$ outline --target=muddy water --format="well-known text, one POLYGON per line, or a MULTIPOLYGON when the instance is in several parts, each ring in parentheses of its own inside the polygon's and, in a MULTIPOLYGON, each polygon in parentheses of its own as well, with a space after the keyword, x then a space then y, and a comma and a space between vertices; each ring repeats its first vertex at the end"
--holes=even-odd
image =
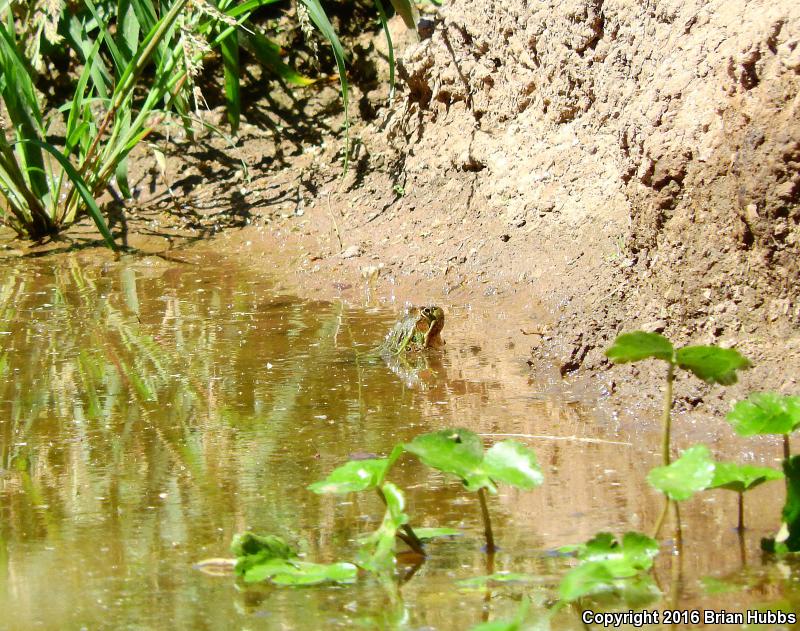
MULTIPOLYGON (((220 260, 179 263, 152 257, 98 263, 77 254, 2 263, 0 288, 0 629, 436 628, 459 629, 513 614, 522 594, 529 594, 535 611, 555 598, 554 588, 569 562, 548 552, 559 545, 585 540, 598 530, 650 529, 661 503, 643 480, 649 467, 658 463, 656 423, 647 418, 634 422, 595 412, 595 403, 554 385, 532 384, 518 337, 522 313, 447 305, 446 348, 417 373, 411 386, 381 362, 355 360, 379 342, 396 313, 390 309, 298 300, 271 278, 220 260), (378 527, 382 511, 374 496, 317 497, 304 488, 356 453, 386 454, 394 444, 421 433, 457 425, 472 428, 490 442, 512 436, 536 449, 547 478, 543 487, 527 493, 504 489, 491 502, 500 549, 491 568, 482 550, 479 506, 455 484, 404 460, 391 476, 406 491, 413 525, 451 525, 463 530, 461 538, 429 545, 430 557, 399 589, 366 579, 351 587, 243 588, 230 576, 212 577, 192 568, 202 558, 226 556, 232 535, 245 529, 282 534, 316 561, 348 560, 355 551, 355 538, 378 527), (492 571, 532 572, 535 582, 483 591, 459 590, 455 582, 492 571)), ((663 553, 655 577, 667 596, 659 602, 635 606, 742 610, 751 605, 797 599, 792 566, 760 563, 758 537, 771 534, 782 502, 781 487, 757 491, 747 503, 748 531, 742 546, 735 532, 735 498, 718 491, 683 505, 684 554, 680 566, 663 553)), ((768 442, 749 446, 746 454, 753 462, 772 464, 779 449, 768 442)), ((555 628, 583 628, 575 609, 565 609, 552 620, 555 628)))

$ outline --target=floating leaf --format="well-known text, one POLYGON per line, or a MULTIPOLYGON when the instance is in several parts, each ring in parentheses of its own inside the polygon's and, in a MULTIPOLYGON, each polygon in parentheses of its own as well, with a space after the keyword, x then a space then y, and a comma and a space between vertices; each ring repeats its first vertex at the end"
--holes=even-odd
POLYGON ((523 584, 536 582, 539 578, 531 574, 508 572, 506 573, 496 573, 489 575, 474 577, 457 581, 457 586, 461 589, 468 590, 483 589, 489 585, 504 584, 523 584))
POLYGON ((534 452, 520 442, 512 440, 507 440, 494 444, 486 453, 483 463, 483 471, 493 480, 507 483, 513 486, 524 489, 531 489, 541 485, 544 479, 534 452))
POLYGON ((591 562, 579 565, 568 572, 563 578, 559 587, 559 593, 561 600, 572 601, 587 595, 612 589, 615 578, 603 562, 591 562))
POLYGON ((763 549, 780 554, 800 551, 800 456, 793 456, 783 461, 783 469, 787 482, 786 500, 782 512, 783 523, 779 532, 774 539, 762 539, 761 545, 763 549))
POLYGON ((243 574, 246 583, 260 582, 268 579, 275 584, 300 586, 320 584, 325 582, 348 583, 354 582, 357 577, 357 567, 350 563, 320 564, 295 560, 271 559, 250 568, 243 574))
POLYGON ((771 392, 753 393, 746 399, 737 403, 728 414, 726 418, 732 425, 737 434, 744 436, 760 434, 790 434, 800 423, 800 397, 794 396, 784 396, 771 392))
POLYGON ((469 490, 475 491, 483 487, 487 488, 493 492, 497 491, 490 479, 482 472, 481 467, 483 459, 483 445, 479 436, 472 431, 462 428, 455 428, 420 435, 404 446, 405 450, 417 456, 426 465, 441 471, 455 475, 462 479, 469 490))
POLYGON ((639 532, 627 532, 619 543, 610 533, 600 533, 584 544, 561 548, 561 550, 575 552, 582 563, 567 574, 561 582, 559 590, 562 599, 569 601, 591 594, 624 590, 624 585, 619 580, 634 577, 641 572, 650 569, 659 550, 658 542, 639 532))
POLYGON ((772 468, 749 465, 743 465, 731 462, 716 462, 712 483, 706 488, 722 488, 742 493, 756 487, 765 482, 785 477, 782 472, 772 468))
POLYGON ((624 534, 621 543, 617 542, 611 533, 599 533, 585 544, 578 548, 577 555, 582 561, 593 562, 604 562, 615 578, 631 576, 643 569, 648 569, 652 564, 652 560, 658 554, 659 548, 657 541, 641 533, 631 531, 624 534))
POLYGON ((414 528, 414 532, 420 540, 430 540, 436 538, 459 536, 463 533, 457 529, 444 527, 440 528, 431 527, 429 528, 414 528))
POLYGON ((671 499, 681 501, 689 498, 695 493, 709 487, 712 482, 714 475, 715 464, 707 447, 703 445, 696 445, 684 451, 680 457, 668 466, 657 467, 651 470, 647 477, 648 482, 655 488, 664 493, 671 499))
POLYGON ((753 364, 734 349, 726 349, 714 346, 687 346, 678 350, 676 354, 676 362, 680 367, 690 371, 699 378, 708 383, 717 383, 723 385, 730 385, 737 382, 737 370, 747 369, 753 364))
POLYGON ((287 559, 296 556, 296 552, 280 537, 272 535, 257 535, 251 532, 244 532, 234 536, 231 546, 231 550, 235 556, 239 557, 255 555, 266 555, 272 558, 280 558, 287 559))
POLYGON ((606 355, 613 363, 623 363, 634 362, 649 358, 655 358, 669 362, 673 361, 674 349, 670 341, 665 337, 657 333, 650 333, 642 331, 637 331, 618 336, 611 347, 606 351, 606 355))
POLYGON ((237 558, 235 568, 237 574, 243 576, 253 567, 275 559, 287 560, 297 556, 296 551, 289 546, 282 538, 272 535, 259 535, 249 532, 244 532, 234 536, 230 549, 237 558))

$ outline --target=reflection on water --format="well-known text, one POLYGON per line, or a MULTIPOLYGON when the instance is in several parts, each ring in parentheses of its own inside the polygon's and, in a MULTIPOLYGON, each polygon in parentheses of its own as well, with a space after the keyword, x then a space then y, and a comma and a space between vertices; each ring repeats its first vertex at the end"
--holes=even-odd
MULTIPOLYGON (((465 629, 480 621, 510 615, 525 592, 536 607, 547 603, 566 563, 545 550, 586 539, 598 530, 648 529, 661 507, 643 481, 647 469, 658 462, 653 432, 596 417, 587 406, 552 388, 546 391, 531 383, 492 315, 449 304, 446 349, 413 372, 421 382, 412 389, 383 363, 365 357, 388 329, 393 314, 334 303, 301 301, 278 290, 273 280, 219 261, 180 264, 150 257, 95 264, 71 255, 4 265, 0 276, 0 628, 122 628, 414 628, 465 629), (374 496, 319 497, 304 488, 356 453, 386 454, 396 442, 451 425, 467 426, 491 440, 514 436, 537 450, 547 481, 533 493, 504 490, 492 503, 500 549, 493 570, 534 572, 536 584, 472 592, 455 589, 455 581, 487 573, 478 506, 450 481, 431 475, 412 461, 401 461, 391 478, 406 490, 413 525, 457 525, 465 537, 431 546, 431 558, 400 588, 362 580, 357 586, 284 589, 257 587, 241 592, 231 577, 213 578, 191 569, 196 560, 226 555, 233 534, 246 529, 285 535, 316 561, 348 559, 357 536, 378 526, 383 511, 374 496)), ((755 566, 743 571, 733 524, 735 498, 713 493, 687 506, 680 606, 744 608, 745 598, 758 603, 793 596, 761 571, 754 545, 758 534, 769 534, 781 500, 769 491, 749 500, 750 549, 742 551, 755 566), (704 596, 698 578, 728 575, 740 587, 704 596)), ((557 628, 581 628, 577 611, 565 610, 555 619, 557 628)), ((672 575, 666 558, 656 576, 667 593, 672 575)))

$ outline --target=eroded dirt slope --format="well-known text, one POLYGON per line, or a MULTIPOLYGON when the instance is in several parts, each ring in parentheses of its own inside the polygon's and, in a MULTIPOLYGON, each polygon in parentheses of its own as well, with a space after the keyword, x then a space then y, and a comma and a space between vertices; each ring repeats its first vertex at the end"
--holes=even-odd
POLYGON ((757 362, 747 381, 757 387, 794 389, 799 350, 798 249, 800 206, 800 6, 793 2, 673 1, 643 3, 576 0, 565 2, 473 2, 454 0, 443 11, 431 37, 405 50, 400 74, 406 86, 396 106, 381 114, 379 129, 365 134, 370 168, 383 169, 407 195, 371 221, 371 235, 390 234, 389 241, 372 239, 372 251, 391 252, 392 240, 408 239, 409 260, 436 260, 439 273, 455 280, 476 275, 528 285, 555 315, 553 334, 544 344, 559 360, 563 372, 603 365, 602 351, 618 330, 642 327, 662 331, 681 342, 735 344, 757 362))

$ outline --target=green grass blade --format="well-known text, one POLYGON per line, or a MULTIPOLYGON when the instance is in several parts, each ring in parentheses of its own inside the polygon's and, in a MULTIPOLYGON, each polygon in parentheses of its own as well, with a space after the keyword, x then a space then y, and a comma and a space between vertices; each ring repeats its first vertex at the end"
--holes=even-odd
POLYGON ((232 134, 236 134, 239 128, 241 109, 240 86, 239 44, 237 31, 233 32, 220 42, 220 50, 223 61, 225 95, 227 115, 232 134))
POLYGON ((98 39, 89 54, 86 63, 77 83, 67 119, 65 138, 66 136, 65 154, 69 155, 80 139, 80 132, 88 130, 89 126, 87 122, 81 118, 88 108, 83 108, 86 89, 91 75, 95 57, 99 49, 102 40, 98 39))
POLYGON ((378 12, 380 22, 386 38, 388 49, 389 77, 390 90, 389 93, 389 100, 393 99, 395 88, 395 62, 393 44, 387 21, 386 14, 381 0, 374 0, 376 8, 378 12))
POLYGON ((58 149, 48 143, 33 139, 21 141, 33 144, 46 151, 52 155, 59 163, 66 173, 86 205, 88 213, 91 217, 104 239, 107 245, 113 250, 117 249, 110 231, 86 183, 69 161, 58 149))
POLYGON ((303 75, 282 60, 280 47, 260 33, 246 34, 241 34, 241 42, 243 47, 250 52, 263 67, 288 83, 297 86, 304 87, 314 83, 315 79, 303 75))
POLYGON ((82 60, 85 65, 90 67, 90 74, 94 88, 97 94, 104 98, 108 98, 113 82, 111 75, 99 56, 92 58, 91 53, 95 45, 87 36, 88 28, 76 16, 72 16, 65 34, 65 38, 70 46, 82 60))
POLYGON ((346 173, 349 160, 349 128, 350 124, 349 111, 348 83, 346 73, 344 50, 333 27, 318 0, 300 0, 307 9, 310 18, 320 32, 330 44, 335 58, 339 74, 345 121, 344 126, 345 136, 344 169, 346 173))
POLYGON ((418 14, 415 6, 411 0, 390 0, 395 10, 402 18, 408 29, 416 30, 417 18, 418 14))
POLYGON ((130 0, 118 0, 117 7, 117 27, 121 35, 119 46, 126 59, 130 60, 138 47, 140 31, 140 24, 135 10, 130 0))
MULTIPOLYGON (((9 117, 19 140, 36 139, 44 137, 42 118, 30 70, 17 48, 14 38, 4 25, 0 24, 0 65, 5 79, 2 94, 9 117)), ((43 156, 40 150, 28 145, 23 145, 20 149, 21 171, 25 174, 32 193, 40 200, 46 199, 49 193, 43 156)))

